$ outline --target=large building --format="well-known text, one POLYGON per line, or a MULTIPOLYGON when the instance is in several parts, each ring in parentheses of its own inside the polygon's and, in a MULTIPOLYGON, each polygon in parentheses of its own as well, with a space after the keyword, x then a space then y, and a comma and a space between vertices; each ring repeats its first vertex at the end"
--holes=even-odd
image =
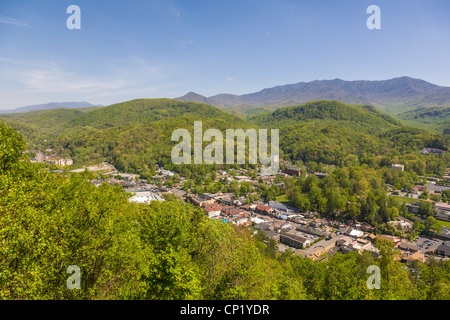
POLYGON ((67 158, 65 159, 60 157, 50 156, 46 156, 48 157, 44 157, 44 162, 50 164, 54 164, 60 166, 69 166, 73 164, 73 160, 71 158, 67 158))
POLYGON ((139 203, 143 203, 148 204, 152 202, 153 201, 165 201, 160 196, 154 193, 146 191, 141 191, 143 192, 135 192, 135 194, 127 200, 129 200, 129 202, 139 203))
POLYGON ((278 202, 270 201, 269 202, 269 206, 274 209, 286 212, 291 212, 291 210, 283 204, 278 202))
POLYGON ((300 225, 295 229, 298 231, 305 233, 310 234, 316 237, 322 237, 326 236, 326 233, 324 232, 309 226, 304 226, 300 225))
POLYGON ((443 243, 435 250, 435 254, 438 255, 447 256, 445 257, 450 257, 450 243, 446 242, 447 243, 443 243))
POLYGON ((211 197, 204 195, 191 195, 187 197, 191 202, 193 204, 196 206, 201 207, 205 207, 203 206, 211 204, 215 203, 215 199, 212 199, 211 197))
POLYGON ((293 165, 288 165, 284 168, 283 172, 293 176, 300 176, 302 172, 302 169, 300 167, 293 165))
POLYGON ((435 203, 435 207, 434 208, 436 213, 434 217, 439 220, 450 221, 450 204, 442 202, 437 202, 439 203, 435 203))
POLYGON ((269 206, 263 205, 257 205, 255 209, 256 212, 262 214, 270 215, 270 214, 275 210, 269 206))
POLYGON ((311 244, 311 240, 301 235, 302 234, 294 229, 289 230, 283 229, 280 232, 280 242, 289 246, 292 247, 299 249, 303 249, 309 247, 311 244))

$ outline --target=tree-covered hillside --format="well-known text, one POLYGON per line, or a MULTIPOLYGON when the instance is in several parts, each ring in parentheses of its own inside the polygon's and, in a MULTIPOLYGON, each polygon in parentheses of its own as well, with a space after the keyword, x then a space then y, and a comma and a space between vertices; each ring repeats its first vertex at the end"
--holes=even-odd
POLYGON ((184 128, 190 131, 193 137, 194 121, 203 121, 203 132, 209 128, 216 128, 223 131, 228 128, 248 128, 249 124, 238 117, 209 105, 190 102, 183 102, 167 99, 140 99, 117 104, 108 107, 89 109, 65 109, 49 110, 13 115, 1 115, 0 119, 6 119, 8 123, 21 130, 29 143, 29 148, 45 148, 49 145, 61 153, 73 157, 75 163, 81 163, 96 162, 105 160, 114 164, 118 169, 137 172, 148 171, 155 163, 164 159, 170 159, 171 149, 176 143, 171 141, 171 134, 175 129, 184 128))
POLYGON ((279 109, 273 112, 254 116, 248 120, 261 127, 276 128, 280 129, 280 146, 286 158, 294 161, 301 160, 305 162, 313 161, 342 166, 349 166, 366 164, 372 167, 388 166, 392 163, 401 162, 410 163, 412 169, 416 161, 431 162, 439 161, 439 169, 434 173, 443 173, 448 165, 448 154, 433 158, 421 156, 419 150, 425 147, 433 147, 447 150, 450 143, 448 136, 444 137, 419 129, 406 126, 396 119, 369 106, 351 106, 338 101, 320 100, 297 106, 293 106, 279 109))
POLYGON ((438 134, 442 134, 444 129, 450 129, 450 107, 432 107, 428 108, 420 108, 415 110, 402 113, 396 116, 400 119, 406 123, 412 126, 425 129, 438 134))
POLYGON ((150 172, 155 164, 171 165, 170 156, 172 147, 178 143, 170 141, 171 135, 175 129, 184 128, 193 133, 194 121, 203 121, 203 132, 210 128, 218 128, 224 135, 227 128, 265 128, 280 129, 280 156, 287 160, 308 162, 312 161, 341 166, 361 165, 366 164, 373 168, 388 166, 393 162, 403 162, 408 169, 418 169, 423 175, 423 164, 427 168, 425 172, 442 175, 448 165, 448 153, 440 156, 428 157, 419 154, 421 148, 432 147, 448 150, 450 136, 444 137, 427 131, 406 126, 401 122, 369 105, 352 106, 336 101, 323 100, 310 102, 303 105, 281 108, 275 111, 258 114, 246 120, 212 106, 204 104, 166 99, 138 99, 110 106, 91 109, 63 109, 42 111, 15 115, 2 115, 11 125, 21 130, 26 138, 31 149, 52 147, 57 149, 59 153, 72 157, 77 164, 93 163, 107 161, 115 165, 119 170, 146 173, 150 172))
POLYGON ((0 119, 17 128, 22 132, 27 139, 27 142, 34 143, 43 143, 44 139, 49 140, 53 139, 63 132, 63 126, 67 123, 81 116, 85 113, 90 112, 101 107, 90 107, 88 108, 71 109, 69 108, 49 109, 20 113, 0 114, 0 119))

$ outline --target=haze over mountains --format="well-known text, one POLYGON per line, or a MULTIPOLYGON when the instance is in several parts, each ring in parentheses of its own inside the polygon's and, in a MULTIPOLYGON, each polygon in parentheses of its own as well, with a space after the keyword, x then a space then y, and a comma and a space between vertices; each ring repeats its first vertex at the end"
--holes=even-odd
MULTIPOLYGON (((257 92, 239 95, 221 93, 210 97, 206 97, 194 92, 190 92, 183 96, 174 99, 181 101, 189 101, 203 103, 229 110, 236 113, 250 115, 270 111, 287 106, 298 105, 317 100, 337 100, 348 104, 371 105, 388 114, 396 115, 406 112, 431 107, 450 107, 450 87, 445 87, 433 84, 426 81, 405 76, 388 80, 371 81, 365 80, 347 81, 339 79, 329 80, 317 80, 309 82, 301 82, 293 84, 281 85, 270 88, 266 88, 257 92)), ((27 106, 15 109, 0 110, 0 113, 21 113, 39 110, 63 108, 85 108, 94 106, 92 103, 84 102, 54 102, 43 104, 27 106)))
POLYGON ((85 108, 89 107, 94 106, 94 105, 84 101, 82 102, 51 102, 46 104, 42 104, 26 106, 15 109, 1 110, 0 109, 0 113, 23 113, 33 111, 44 110, 49 109, 68 108, 72 109, 79 108, 85 108))
POLYGON ((297 105, 316 100, 338 100, 350 104, 370 104, 389 114, 396 114, 423 107, 450 106, 450 87, 439 86, 422 80, 404 76, 388 80, 374 81, 359 80, 355 81, 345 81, 340 79, 328 80, 318 80, 310 82, 301 82, 294 84, 283 85, 264 89, 258 92, 242 95, 220 94, 208 97, 192 92, 175 99, 183 101, 191 101, 205 103, 219 107, 232 109, 238 107, 244 113, 259 107, 265 107, 272 110, 285 106, 297 105))

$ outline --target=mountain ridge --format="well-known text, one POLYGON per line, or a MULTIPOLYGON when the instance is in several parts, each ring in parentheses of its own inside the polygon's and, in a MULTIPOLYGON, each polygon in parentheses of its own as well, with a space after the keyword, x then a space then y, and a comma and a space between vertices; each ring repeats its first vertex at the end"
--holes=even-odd
POLYGON ((389 114, 396 114, 422 107, 441 106, 450 106, 450 87, 445 87, 433 84, 423 80, 404 76, 387 80, 355 80, 349 81, 336 78, 332 80, 316 80, 309 82, 301 82, 277 86, 263 89, 257 92, 240 95, 227 94, 223 93, 208 97, 192 92, 175 99, 182 101, 190 101, 206 103, 221 108, 235 108, 239 106, 244 111, 260 107, 268 107, 275 109, 282 107, 302 104, 316 100, 338 100, 348 104, 367 104, 372 105, 389 114))

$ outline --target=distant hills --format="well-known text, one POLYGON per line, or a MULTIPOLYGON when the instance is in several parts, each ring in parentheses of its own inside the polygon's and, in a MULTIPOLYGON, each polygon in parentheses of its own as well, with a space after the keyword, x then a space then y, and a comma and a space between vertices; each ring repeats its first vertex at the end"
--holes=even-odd
POLYGON ((225 94, 220 94, 209 97, 205 97, 196 93, 192 92, 176 99, 182 101, 191 101, 205 103, 222 108, 227 108, 242 114, 256 113, 251 109, 260 108, 261 112, 286 106, 296 105, 316 100, 337 100, 349 104, 365 104, 372 105, 380 110, 389 114, 396 114, 417 109, 423 107, 450 106, 450 87, 442 87, 422 80, 404 76, 388 80, 374 81, 345 81, 340 79, 328 80, 318 80, 310 82, 301 82, 294 84, 283 85, 264 89, 258 92, 241 95, 225 94))
POLYGON ((64 108, 68 108, 72 109, 77 108, 85 108, 94 106, 94 105, 88 102, 82 101, 84 102, 53 102, 45 104, 32 105, 18 108, 17 109, 1 110, 0 109, 0 114, 7 113, 23 113, 33 111, 52 109, 64 108))
POLYGON ((213 106, 192 102, 184 102, 171 99, 137 99, 116 104, 106 107, 96 107, 72 109, 64 108, 34 111, 25 113, 5 114, 0 114, 0 121, 5 121, 10 125, 19 129, 31 147, 41 149, 50 146, 56 148, 60 154, 71 156, 77 164, 86 164, 90 162, 108 161, 114 164, 119 170, 137 172, 147 172, 157 161, 170 163, 171 150, 175 143, 171 141, 172 132, 179 128, 186 128, 193 133, 194 121, 202 121, 203 131, 213 127, 222 130, 229 128, 248 128, 250 124, 237 116, 213 106))
POLYGON ((138 99, 109 106, 72 109, 64 108, 0 115, 0 119, 21 130, 31 148, 45 148, 51 146, 57 149, 59 153, 71 156, 76 164, 96 163, 100 161, 108 161, 123 171, 139 173, 149 171, 155 163, 169 167, 174 166, 170 159, 172 147, 177 143, 170 140, 174 129, 187 128, 192 134, 194 121, 202 121, 204 131, 210 128, 216 128, 223 132, 229 128, 267 128, 280 129, 280 157, 289 160, 315 161, 330 164, 350 166, 366 163, 372 166, 379 162, 381 158, 400 160, 396 157, 412 153, 419 157, 419 150, 424 147, 437 147, 447 149, 447 144, 443 142, 443 137, 424 130, 408 127, 402 122, 370 105, 350 105, 334 100, 319 100, 270 111, 250 115, 244 119, 226 110, 202 103, 182 101, 171 99, 138 99))

